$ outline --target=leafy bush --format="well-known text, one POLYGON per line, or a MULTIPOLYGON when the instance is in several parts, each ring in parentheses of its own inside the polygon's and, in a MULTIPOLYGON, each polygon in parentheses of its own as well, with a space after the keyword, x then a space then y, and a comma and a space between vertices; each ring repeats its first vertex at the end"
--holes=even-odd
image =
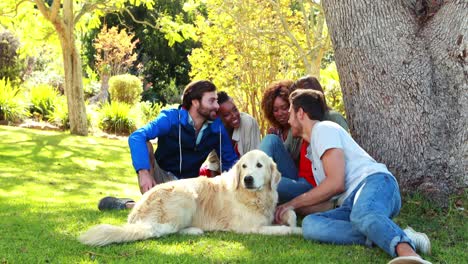
POLYGON ((140 95, 142 92, 142 84, 141 80, 137 77, 129 74, 125 74, 121 75, 112 76, 109 80, 109 90, 111 98, 111 101, 115 101, 122 102, 132 105, 136 103, 140 100, 140 95))
POLYGON ((143 101, 145 102, 141 102, 137 105, 141 114, 141 118, 140 119, 142 123, 141 125, 143 125, 155 119, 162 109, 163 105, 160 103, 152 103, 148 101, 143 101))
POLYGON ((136 122, 137 118, 132 110, 130 105, 126 103, 116 101, 111 104, 107 103, 103 105, 99 112, 99 128, 108 133, 123 134, 128 135, 136 129, 136 122))
POLYGON ((6 120, 12 122, 18 122, 29 116, 28 108, 23 99, 20 93, 20 89, 11 85, 10 81, 4 78, 0 80, 0 121, 6 120))
POLYGON ((95 95, 98 94, 101 88, 101 84, 98 80, 98 77, 96 73, 88 66, 87 66, 85 72, 86 70, 86 74, 83 80, 83 87, 85 98, 86 99, 90 98, 95 95))
POLYGON ((5 30, 0 32, 0 78, 8 79, 13 82, 15 82, 20 79, 22 68, 21 62, 20 62, 17 51, 20 45, 18 38, 9 31, 5 30))
POLYGON ((45 84, 42 84, 37 86, 33 86, 30 90, 31 109, 30 110, 33 116, 40 120, 49 120, 51 115, 55 108, 55 105, 58 101, 59 94, 57 90, 53 87, 45 84))
POLYGON ((58 126, 63 129, 67 129, 70 127, 69 122, 68 107, 67 103, 66 98, 65 96, 58 96, 53 104, 54 106, 53 110, 50 114, 48 120, 51 123, 58 126))

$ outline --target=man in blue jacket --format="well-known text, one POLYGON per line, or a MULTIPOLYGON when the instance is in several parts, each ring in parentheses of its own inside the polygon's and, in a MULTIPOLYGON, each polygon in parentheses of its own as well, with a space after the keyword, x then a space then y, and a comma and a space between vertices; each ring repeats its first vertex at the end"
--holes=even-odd
MULTIPOLYGON (((138 180, 141 193, 145 193, 157 184, 173 180, 197 177, 201 165, 213 149, 221 159, 222 171, 228 170, 234 165, 238 158, 234 150, 229 136, 220 119, 216 114, 219 107, 217 100, 216 88, 214 84, 208 81, 203 80, 190 83, 185 87, 182 98, 182 105, 175 109, 162 110, 156 119, 132 133, 128 139, 133 165, 138 175, 138 180), (156 151, 153 153, 152 145, 149 141, 156 138, 158 142, 156 151)), ((134 202, 129 199, 120 199, 112 197, 105 197, 99 202, 99 210, 112 209, 123 209, 133 207, 134 202)))

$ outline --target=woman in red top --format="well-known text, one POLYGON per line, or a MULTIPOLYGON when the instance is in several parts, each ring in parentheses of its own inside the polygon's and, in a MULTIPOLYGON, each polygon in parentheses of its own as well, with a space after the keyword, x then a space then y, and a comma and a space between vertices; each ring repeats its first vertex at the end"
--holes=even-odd
MULTIPOLYGON (((312 168, 310 160, 306 158, 308 143, 299 138, 293 137, 291 131, 289 123, 289 93, 298 88, 318 90, 323 93, 323 90, 316 78, 310 76, 306 76, 294 82, 287 80, 278 81, 273 83, 268 86, 264 93, 261 107, 265 116, 272 125, 268 130, 268 134, 263 139, 259 147, 262 150, 270 156, 277 163, 278 169, 282 174, 282 178, 278 186, 279 202, 281 204, 291 200, 315 187, 316 183, 312 172, 312 168)), ((316 208, 315 212, 327 210, 332 206, 331 202, 316 208)), ((342 120, 329 120, 335 122, 348 129, 345 119, 341 116, 342 120)), ((307 214, 312 212, 298 212, 307 214)), ((328 108, 327 113, 333 110, 328 108)))

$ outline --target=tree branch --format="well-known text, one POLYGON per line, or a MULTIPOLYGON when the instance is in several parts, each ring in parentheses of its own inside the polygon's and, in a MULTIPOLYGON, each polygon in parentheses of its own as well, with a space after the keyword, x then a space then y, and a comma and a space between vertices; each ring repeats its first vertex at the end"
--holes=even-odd
POLYGON ((51 22, 55 21, 60 10, 62 0, 53 0, 52 5, 49 9, 50 11, 50 16, 49 18, 51 22))
POLYGON ((39 10, 47 20, 50 20, 50 12, 48 8, 47 6, 46 8, 45 2, 42 0, 34 0, 34 2, 39 10))
POLYGON ((160 30, 160 26, 156 24, 152 24, 146 21, 142 21, 135 18, 133 14, 126 8, 124 8, 123 11, 125 11, 131 18, 134 22, 141 24, 146 25, 154 29, 160 30))

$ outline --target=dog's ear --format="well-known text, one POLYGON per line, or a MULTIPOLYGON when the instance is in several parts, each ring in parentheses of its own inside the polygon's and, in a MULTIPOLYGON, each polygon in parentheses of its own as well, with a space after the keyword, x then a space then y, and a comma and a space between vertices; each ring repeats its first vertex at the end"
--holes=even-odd
POLYGON ((276 190, 281 178, 281 173, 278 171, 276 163, 270 158, 271 166, 270 164, 271 176, 271 184, 270 186, 272 190, 276 190))
POLYGON ((230 172, 232 179, 232 189, 236 190, 237 189, 239 188, 240 174, 240 161, 238 161, 232 168, 230 172))

